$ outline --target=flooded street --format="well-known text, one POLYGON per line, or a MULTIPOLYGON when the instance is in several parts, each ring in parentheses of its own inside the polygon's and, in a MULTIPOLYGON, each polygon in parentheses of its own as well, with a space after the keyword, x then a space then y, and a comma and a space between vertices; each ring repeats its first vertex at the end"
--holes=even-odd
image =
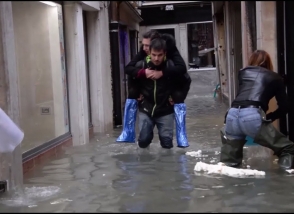
POLYGON ((10 200, 2 198, 0 202, 0 212, 144 212, 293 212, 294 189, 291 184, 293 180, 292 176, 278 168, 278 165, 274 163, 274 157, 257 157, 247 154, 244 163, 254 169, 266 171, 266 178, 234 178, 225 176, 209 175, 194 172, 194 167, 197 161, 209 162, 218 162, 221 143, 220 139, 219 130, 223 124, 223 119, 227 106, 217 97, 213 97, 213 90, 216 86, 213 72, 199 71, 191 71, 192 83, 191 89, 186 101, 187 107, 187 130, 189 137, 190 148, 182 149, 176 147, 176 139, 174 139, 174 148, 170 150, 162 149, 159 144, 157 133, 149 149, 139 149, 136 144, 114 143, 120 132, 119 128, 110 133, 95 136, 89 145, 69 148, 65 153, 43 165, 37 167, 25 176, 24 184, 26 197, 19 200, 10 200), (186 156, 184 152, 202 150, 202 157, 197 158, 186 156))

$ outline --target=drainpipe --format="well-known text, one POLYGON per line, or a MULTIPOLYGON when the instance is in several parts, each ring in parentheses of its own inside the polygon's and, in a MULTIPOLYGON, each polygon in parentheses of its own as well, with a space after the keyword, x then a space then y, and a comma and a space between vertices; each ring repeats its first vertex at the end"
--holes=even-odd
POLYGON ((121 95, 121 84, 120 71, 119 50, 119 5, 123 2, 121 1, 112 1, 111 4, 110 10, 111 16, 109 28, 110 32, 110 38, 111 60, 111 68, 112 66, 111 73, 112 77, 113 105, 113 110, 114 124, 115 126, 122 125, 122 116, 121 95))

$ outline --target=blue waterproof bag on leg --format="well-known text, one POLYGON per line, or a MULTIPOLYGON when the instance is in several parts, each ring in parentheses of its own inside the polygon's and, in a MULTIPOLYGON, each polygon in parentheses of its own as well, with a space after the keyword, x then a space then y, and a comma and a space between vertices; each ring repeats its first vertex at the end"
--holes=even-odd
POLYGON ((186 130, 186 120, 185 122, 186 116, 186 105, 185 103, 182 103, 178 104, 174 104, 174 108, 176 124, 176 130, 177 146, 181 148, 189 147, 186 130))
POLYGON ((120 136, 118 137, 116 141, 119 142, 126 142, 135 143, 136 137, 135 131, 136 117, 138 105, 138 103, 136 99, 127 99, 126 102, 124 113, 123 131, 122 132, 120 136))

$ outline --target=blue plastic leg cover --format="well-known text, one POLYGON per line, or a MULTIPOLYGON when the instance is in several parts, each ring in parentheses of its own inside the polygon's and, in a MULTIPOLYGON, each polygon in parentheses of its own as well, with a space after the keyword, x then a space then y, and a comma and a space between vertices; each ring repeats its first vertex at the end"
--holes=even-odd
POLYGON ((135 132, 136 116, 137 112, 138 104, 136 99, 127 99, 126 102, 124 114, 123 130, 121 134, 117 139, 116 141, 119 142, 126 142, 135 143, 136 136, 135 132))
POLYGON ((184 103, 180 103, 182 104, 175 104, 174 107, 175 116, 176 124, 176 132, 177 142, 177 146, 183 148, 188 147, 189 145, 186 132, 186 120, 185 122, 186 116, 186 104, 184 103))

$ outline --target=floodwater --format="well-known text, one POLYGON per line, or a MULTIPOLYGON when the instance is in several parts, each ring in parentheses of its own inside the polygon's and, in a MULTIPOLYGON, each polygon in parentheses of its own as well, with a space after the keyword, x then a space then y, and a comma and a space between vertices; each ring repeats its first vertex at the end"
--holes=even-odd
POLYGON ((213 98, 213 91, 215 87, 214 74, 208 71, 204 73, 193 71, 191 73, 193 84, 186 102, 188 107, 187 119, 190 147, 186 149, 174 148, 170 150, 164 150, 159 145, 157 136, 149 149, 139 149, 136 144, 114 143, 120 132, 120 128, 102 135, 98 135, 87 145, 67 149, 65 153, 37 167, 24 178, 25 196, 0 196, 0 212, 148 212, 293 212, 294 189, 291 184, 293 180, 292 176, 278 168, 273 157, 266 152, 253 154, 249 151, 255 148, 251 147, 245 151, 245 166, 250 165, 251 169, 262 170, 266 172, 265 178, 235 178, 218 175, 208 175, 204 173, 195 173, 193 169, 197 161, 209 162, 218 162, 220 146, 219 130, 223 123, 223 119, 227 106, 217 97, 213 98), (204 156, 197 158, 185 155, 185 151, 196 151, 201 149, 204 156))

